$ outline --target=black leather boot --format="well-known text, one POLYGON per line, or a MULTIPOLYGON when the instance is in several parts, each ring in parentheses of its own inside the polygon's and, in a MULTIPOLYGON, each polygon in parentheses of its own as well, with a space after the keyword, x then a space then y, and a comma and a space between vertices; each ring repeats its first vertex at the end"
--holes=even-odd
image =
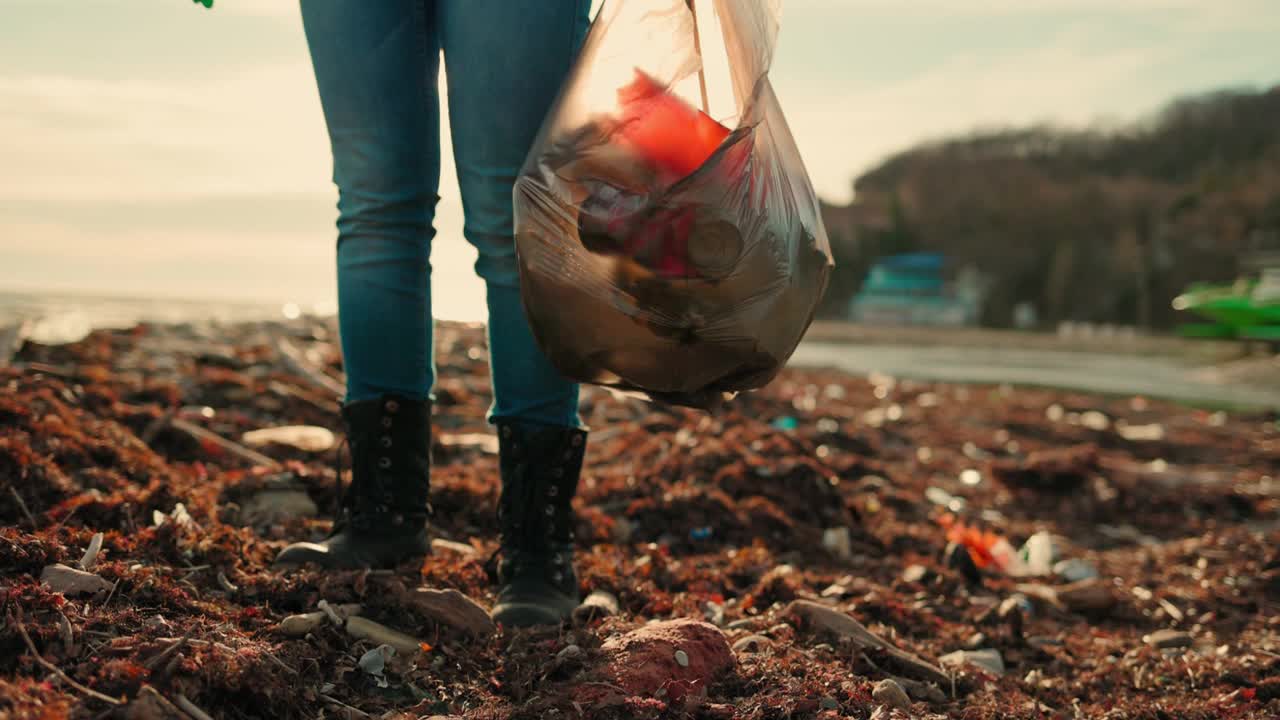
POLYGON ((349 403, 343 410, 352 463, 351 484, 343 496, 332 534, 319 543, 300 542, 289 545, 275 559, 276 566, 291 566, 312 563, 332 568, 390 568, 411 557, 425 555, 430 547, 426 532, 430 468, 430 402, 412 400, 395 396, 385 396, 381 399, 349 403))
POLYGON ((579 603, 578 581, 573 566, 573 515, 571 501, 576 491, 583 461, 587 433, 576 428, 498 421, 502 490, 499 508, 499 524, 501 533, 500 562, 497 569, 499 593, 492 615, 495 622, 511 627, 557 624, 568 618, 579 603))

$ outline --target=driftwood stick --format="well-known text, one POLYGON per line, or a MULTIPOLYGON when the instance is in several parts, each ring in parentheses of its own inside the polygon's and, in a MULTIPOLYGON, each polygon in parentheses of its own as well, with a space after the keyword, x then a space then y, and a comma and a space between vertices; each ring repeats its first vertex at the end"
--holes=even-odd
POLYGON ((56 675, 75 689, 88 696, 112 705, 123 705, 123 701, 106 695, 85 686, 74 680, 61 669, 41 656, 30 637, 21 618, 20 608, 17 616, 10 615, 10 622, 15 626, 29 651, 38 664, 56 675))
POLYGON ((349 705, 327 694, 321 694, 320 697, 325 701, 343 708, 355 713, 361 717, 371 717, 369 714, 359 709, 349 705))
POLYGON ((204 428, 177 417, 170 419, 170 426, 200 440, 208 441, 236 456, 251 463, 264 466, 274 470, 280 469, 281 465, 276 461, 264 455, 225 438, 204 428))
POLYGON ((288 339, 277 335, 274 339, 275 348, 288 368, 318 387, 327 391, 336 398, 342 398, 345 394, 345 388, 340 383, 313 366, 305 357, 302 351, 288 339))
POLYGON ((177 408, 171 408, 152 420, 144 429, 139 439, 149 447, 161 430, 168 426, 177 412, 177 408))
POLYGON ((37 529, 38 523, 23 499, 14 486, 10 485, 9 490, 16 501, 23 514, 30 524, 33 530, 37 529))
POLYGON ((187 645, 195 631, 194 626, 187 630, 179 640, 168 647, 160 653, 146 662, 145 667, 150 670, 153 670, 161 665, 165 661, 187 645))
POLYGON ((213 718, 193 703, 181 693, 175 696, 175 703, 186 713, 197 720, 213 720, 213 718))

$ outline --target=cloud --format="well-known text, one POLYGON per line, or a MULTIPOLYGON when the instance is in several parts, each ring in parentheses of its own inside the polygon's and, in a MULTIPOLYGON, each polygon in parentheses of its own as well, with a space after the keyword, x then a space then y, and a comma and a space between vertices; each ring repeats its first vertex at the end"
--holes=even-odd
POLYGON ((303 189, 320 190, 328 187, 328 145, 308 65, 302 62, 264 67, 251 74, 236 74, 196 87, 141 81, 40 75, 0 77, 0 105, 8 110, 0 116, 0 138, 22 138, 21 142, 6 141, 7 168, 0 176, 0 194, 6 197, 124 199, 141 194, 182 195, 203 192, 303 189))
MULTIPOLYGON (((840 202, 850 198, 852 178, 886 156, 927 139, 975 130, 1043 123, 1060 126, 1106 126, 1132 121, 1179 94, 1196 88, 1194 79, 1178 70, 1205 67, 1204 42, 1223 28, 1241 27, 1240 8, 1179 0, 1140 0, 1116 12, 1163 7, 1185 9, 1186 15, 1152 16, 1150 32, 1164 42, 1108 37, 1104 17, 1052 26, 1044 44, 998 49, 982 44, 998 37, 975 34, 957 43, 960 48, 890 82, 864 78, 840 83, 837 70, 826 76, 812 76, 808 68, 787 65, 785 44, 773 81, 820 195, 840 202)), ((1112 13, 1111 6, 1094 0, 963 3, 924 0, 925 6, 947 6, 946 13, 970 15, 995 12, 1008 5, 1013 13, 1051 8, 1094 9, 1101 15, 1112 13)), ((876 58, 859 56, 859 32, 851 32, 841 62, 871 62, 876 58)), ((878 0, 815 0, 822 3, 844 7, 889 5, 878 0)), ((1249 67, 1243 58, 1215 71, 1239 74, 1249 67)), ((927 50, 904 47, 902 52, 910 57, 927 50)), ((1271 24, 1280 27, 1273 10, 1271 24)))

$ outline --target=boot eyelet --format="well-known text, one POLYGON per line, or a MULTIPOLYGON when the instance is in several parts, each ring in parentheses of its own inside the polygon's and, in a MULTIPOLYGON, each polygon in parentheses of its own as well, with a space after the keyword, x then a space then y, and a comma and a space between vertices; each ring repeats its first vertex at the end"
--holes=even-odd
POLYGON ((510 426, 503 426, 501 429, 501 433, 502 437, 506 438, 510 438, 512 433, 510 426))
POLYGON ((575 434, 572 438, 572 445, 577 447, 582 445, 583 439, 580 434, 575 434))
POLYGON ((552 471, 553 477, 558 478, 562 478, 564 475, 564 469, 560 467, 555 467, 552 471))
POLYGON ((552 485, 548 489, 548 495, 551 497, 556 497, 559 490, 557 486, 552 485))
POLYGON ((387 469, 391 467, 391 458, 384 456, 379 459, 379 467, 383 469, 387 469))
POLYGON ((397 412, 399 408, 399 403, 395 400, 387 400, 384 406, 387 412, 393 413, 397 412))
POLYGON ((560 571, 553 574, 553 578, 556 583, 561 583, 563 580, 563 575, 560 571))
POLYGON ((392 425, 392 418, 388 416, 383 416, 381 419, 381 423, 384 428, 390 428, 392 425))
POLYGON ((381 443, 382 447, 386 448, 390 448, 392 445, 392 438, 389 436, 381 436, 381 443))
POLYGON ((554 506, 549 504, 545 509, 545 514, 549 517, 553 516, 555 511, 554 506))

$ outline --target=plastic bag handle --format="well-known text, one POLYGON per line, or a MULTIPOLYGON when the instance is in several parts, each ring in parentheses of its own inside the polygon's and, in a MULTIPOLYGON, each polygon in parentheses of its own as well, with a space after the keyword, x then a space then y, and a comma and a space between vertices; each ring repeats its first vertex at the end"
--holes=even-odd
POLYGON ((696 9, 696 0, 685 0, 692 17, 694 50, 697 56, 699 64, 698 69, 698 74, 701 97, 702 110, 704 114, 710 115, 709 110, 709 106, 708 93, 703 62, 703 57, 701 48, 696 9))

